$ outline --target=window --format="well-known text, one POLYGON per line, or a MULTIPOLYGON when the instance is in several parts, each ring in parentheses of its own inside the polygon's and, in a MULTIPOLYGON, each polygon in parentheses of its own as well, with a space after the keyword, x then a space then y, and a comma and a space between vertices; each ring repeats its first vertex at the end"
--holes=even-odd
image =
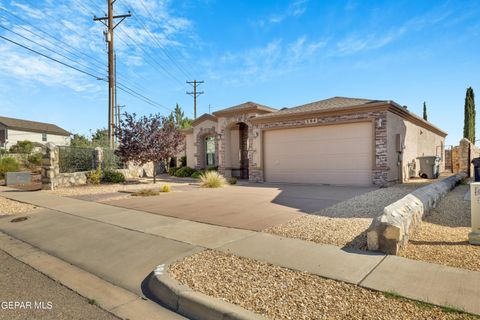
POLYGON ((216 165, 215 161, 216 155, 215 141, 215 137, 209 137, 205 138, 205 146, 206 162, 206 166, 209 167, 214 166, 216 165))
POLYGON ((7 138, 6 135, 6 129, 1 129, 0 132, 0 147, 4 147, 5 146, 6 138, 7 138))
POLYGON ((46 133, 42 133, 42 141, 45 142, 47 141, 47 134, 46 133))

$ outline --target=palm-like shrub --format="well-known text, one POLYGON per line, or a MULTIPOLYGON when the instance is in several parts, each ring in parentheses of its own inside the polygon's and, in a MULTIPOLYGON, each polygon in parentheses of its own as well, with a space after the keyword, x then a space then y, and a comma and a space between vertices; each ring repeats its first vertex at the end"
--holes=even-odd
POLYGON ((226 180, 222 175, 215 171, 207 171, 200 175, 200 178, 201 182, 200 186, 206 188, 217 188, 222 187, 226 184, 226 180))

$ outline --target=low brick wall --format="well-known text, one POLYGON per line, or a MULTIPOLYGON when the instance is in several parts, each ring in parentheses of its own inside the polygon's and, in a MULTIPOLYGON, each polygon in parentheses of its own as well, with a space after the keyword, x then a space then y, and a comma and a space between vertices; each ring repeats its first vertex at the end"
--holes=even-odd
POLYGON ((409 237, 415 229, 421 222, 423 218, 431 209, 435 208, 439 200, 443 197, 461 181, 467 177, 467 173, 459 173, 455 175, 438 182, 422 187, 384 208, 384 213, 380 216, 374 219, 367 232, 368 249, 374 251, 381 251, 390 254, 397 254, 408 242, 409 237))

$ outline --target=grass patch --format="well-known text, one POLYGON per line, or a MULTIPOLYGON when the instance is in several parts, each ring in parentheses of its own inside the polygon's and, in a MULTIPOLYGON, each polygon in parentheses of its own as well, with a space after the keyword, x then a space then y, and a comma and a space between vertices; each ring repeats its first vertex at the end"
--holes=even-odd
POLYGON ((92 299, 88 298, 87 300, 88 304, 98 306, 98 304, 95 299, 92 299))
POLYGON ((222 187, 226 184, 226 180, 222 175, 215 171, 208 171, 203 173, 200 177, 201 182, 200 186, 206 188, 218 188, 222 187))

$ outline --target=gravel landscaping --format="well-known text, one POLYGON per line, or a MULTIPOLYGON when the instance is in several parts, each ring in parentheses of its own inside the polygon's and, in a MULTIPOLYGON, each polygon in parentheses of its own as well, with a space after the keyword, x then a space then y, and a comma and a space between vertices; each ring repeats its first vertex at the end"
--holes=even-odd
POLYGON ((16 214, 33 213, 37 208, 38 207, 32 205, 12 200, 0 196, 0 215, 9 215, 16 214))
POLYGON ((411 237, 408 244, 405 249, 400 252, 400 255, 411 259, 420 260, 477 271, 480 271, 480 246, 474 246, 469 244, 468 239, 468 234, 471 230, 470 209, 470 201, 464 201, 464 194, 469 191, 469 185, 460 185, 451 192, 438 204, 437 208, 431 211, 424 221, 411 237))
POLYGON ((322 278, 306 273, 291 270, 217 251, 208 250, 186 258, 169 267, 169 272, 173 278, 196 291, 233 303, 271 319, 455 319, 479 319, 472 315, 460 313, 378 292, 369 290, 350 284, 322 278))
POLYGON ((409 193, 421 186, 421 184, 412 183, 408 184, 400 184, 387 188, 383 188, 349 199, 310 215, 305 215, 281 225, 264 230, 264 232, 286 237, 312 241, 318 243, 330 244, 338 246, 359 249, 366 249, 366 230, 370 225, 373 218, 382 214, 384 207, 400 199, 409 193))

